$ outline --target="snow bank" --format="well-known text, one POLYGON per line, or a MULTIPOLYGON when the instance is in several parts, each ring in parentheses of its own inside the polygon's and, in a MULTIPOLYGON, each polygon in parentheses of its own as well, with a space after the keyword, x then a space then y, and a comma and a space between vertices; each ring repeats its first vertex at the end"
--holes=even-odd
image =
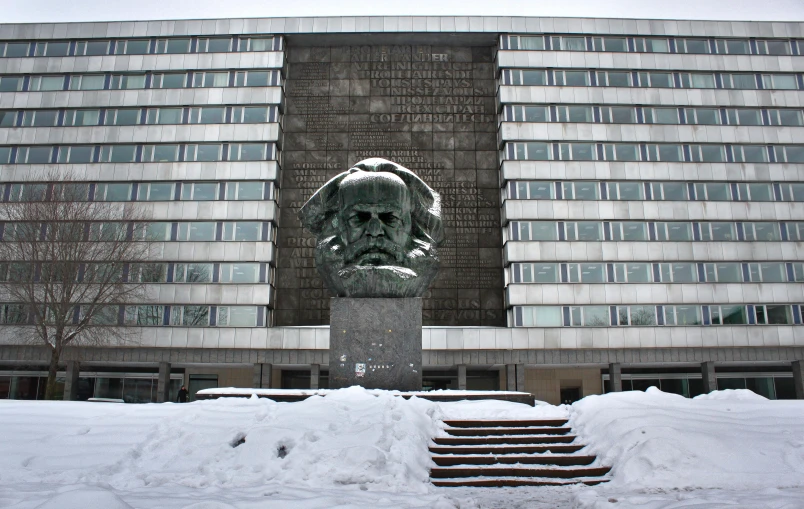
POLYGON ((427 492, 430 462, 427 449, 440 415, 437 405, 417 398, 406 400, 388 395, 374 395, 356 387, 295 403, 278 403, 265 399, 224 399, 187 404, 111 405, 84 403, 0 401, 0 451, 0 484, 36 481, 50 483, 106 483, 119 490, 174 484, 193 488, 218 487, 236 488, 273 482, 310 487, 356 485, 390 491, 427 492), (242 445, 232 446, 244 438, 242 445))
POLYGON ((475 509, 491 507, 615 509, 736 508, 798 509, 804 507, 804 401, 769 401, 748 391, 720 391, 691 400, 654 390, 587 397, 571 406, 527 405, 498 401, 432 402, 353 387, 294 403, 279 403, 255 397, 201 401, 189 404, 138 405, 0 400, 0 506, 16 509, 247 509, 402 508, 475 509), (590 446, 578 454, 598 454, 597 464, 611 465, 610 483, 592 487, 492 489, 437 489, 428 483, 430 438, 442 434, 441 419, 552 419, 568 417, 580 441, 590 446))
MULTIPOLYGON (((700 490, 714 490, 714 500, 730 493, 743 493, 761 490, 804 489, 804 401, 770 401, 747 390, 725 390, 690 399, 651 388, 646 392, 627 392, 587 397, 572 406, 570 423, 601 464, 612 465, 611 482, 589 491, 580 498, 583 507, 610 508, 610 493, 641 492, 642 501, 635 499, 633 507, 677 507, 646 504, 645 493, 674 493, 668 499, 677 502, 700 490)), ((804 491, 796 505, 779 505, 779 507, 804 507, 804 491)), ((740 507, 778 507, 763 504, 740 507)), ((618 508, 631 507, 619 501, 618 508)), ((717 507, 705 504, 698 507, 717 507)))

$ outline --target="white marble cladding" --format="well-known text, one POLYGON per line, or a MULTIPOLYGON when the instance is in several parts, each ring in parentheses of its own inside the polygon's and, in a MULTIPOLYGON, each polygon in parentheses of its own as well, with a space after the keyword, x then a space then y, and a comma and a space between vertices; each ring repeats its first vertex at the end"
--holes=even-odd
POLYGON ((151 252, 154 256, 149 259, 155 261, 202 262, 265 262, 273 266, 275 259, 275 246, 273 242, 239 241, 222 241, 214 242, 151 242, 151 252))
POLYGON ((750 261, 783 261, 798 262, 804 259, 804 243, 798 242, 629 242, 621 241, 597 242, 542 241, 507 241, 503 247, 504 265, 515 262, 626 262, 637 261, 641 262, 702 261, 710 262, 731 261, 739 262, 750 261))
POLYGON ((166 142, 183 143, 224 142, 275 142, 280 140, 281 130, 278 123, 263 123, 259 124, 198 124, 115 126, 70 127, 24 127, 0 128, 0 145, 11 144, 23 145, 32 144, 98 144, 121 143, 162 143, 166 142))
POLYGON ((629 87, 578 87, 556 86, 524 86, 500 85, 498 95, 501 104, 524 104, 528 103, 549 104, 618 104, 668 106, 768 107, 804 107, 804 94, 795 90, 758 90, 651 88, 629 87))
POLYGON ((188 70, 268 69, 281 69, 284 63, 284 51, 264 52, 196 53, 176 54, 81 56, 5 58, 0 59, 0 73, 25 73, 29 74, 48 73, 82 73, 148 71, 156 72, 165 71, 173 72, 188 70))
POLYGON ((804 127, 766 126, 691 125, 634 124, 574 123, 559 123, 501 122, 498 141, 502 144, 507 141, 574 141, 675 143, 786 144, 801 143, 804 139, 804 127))
POLYGON ((711 55, 652 53, 621 53, 601 52, 500 50, 497 55, 498 68, 543 68, 621 69, 690 71, 694 72, 715 71, 760 72, 800 72, 804 70, 804 60, 797 56, 731 55, 711 55))
POLYGON ((510 180, 630 180, 661 181, 696 181, 700 182, 713 181, 759 182, 778 181, 804 181, 804 164, 762 163, 709 163, 635 162, 583 161, 502 161, 502 182, 510 180))
POLYGON ((530 17, 492 16, 387 16, 340 17, 268 18, 102 22, 22 24, 8 24, 0 27, 0 39, 52 39, 67 38, 78 39, 112 37, 148 37, 194 35, 338 33, 456 32, 507 33, 541 33, 655 35, 728 37, 804 37, 804 23, 795 22, 712 21, 530 17))
MULTIPOLYGON (((424 350, 510 350, 642 348, 697 347, 735 347, 804 346, 804 327, 798 326, 679 326, 675 327, 604 327, 552 328, 455 328, 423 327, 422 344, 424 350)), ((221 348, 311 350, 329 350, 329 327, 228 328, 144 327, 134 330, 126 346, 178 348, 221 348)), ((20 344, 18 336, 0 330, 0 345, 20 344)))
POLYGON ((227 87, 205 88, 151 89, 121 90, 74 91, 28 92, 0 93, 0 109, 37 108, 112 107, 131 107, 186 106, 271 104, 281 104, 283 95, 282 87, 273 87, 227 87))
POLYGON ((503 204, 502 215, 503 224, 509 221, 522 220, 585 220, 662 221, 804 221, 804 202, 745 202, 723 201, 603 201, 581 200, 508 200, 503 204))
POLYGON ((168 284, 146 284, 144 297, 142 301, 149 304, 192 305, 266 305, 273 306, 273 287, 266 283, 244 284, 192 284, 170 283, 168 284))
POLYGON ((95 181, 177 181, 212 180, 224 181, 231 180, 261 180, 276 181, 279 177, 279 164, 275 161, 222 161, 218 162, 174 162, 152 163, 107 163, 46 165, 42 164, 20 165, 0 165, 0 172, 3 181, 22 181, 31 176, 46 176, 51 171, 70 173, 80 180, 95 181))
POLYGON ((724 283, 672 284, 661 283, 629 284, 606 283, 596 284, 509 284, 506 290, 507 306, 528 305, 619 305, 648 304, 653 305, 676 304, 694 304, 795 303, 804 302, 804 285, 792 283, 724 283))

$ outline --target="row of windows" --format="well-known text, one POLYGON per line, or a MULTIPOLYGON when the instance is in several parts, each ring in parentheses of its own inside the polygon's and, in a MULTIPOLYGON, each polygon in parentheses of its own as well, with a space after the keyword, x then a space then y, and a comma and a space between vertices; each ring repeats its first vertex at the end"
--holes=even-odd
POLYGON ((725 39, 717 38, 651 37, 602 36, 564 35, 506 35, 501 38, 501 48, 505 50, 530 50, 616 52, 635 52, 697 54, 764 55, 800 55, 802 41, 786 39, 773 39, 761 40, 742 38, 725 39))
POLYGON ((767 163, 804 163, 804 145, 758 145, 736 144, 672 144, 623 143, 557 142, 535 141, 533 142, 507 142, 504 154, 508 160, 616 161, 675 162, 695 162, 718 163, 732 162, 767 163))
POLYGON ((224 70, 222 71, 192 71, 153 73, 149 72, 120 74, 116 73, 86 74, 12 75, 0 75, 0 92, 36 91, 106 90, 153 89, 167 89, 205 87, 256 87, 279 86, 280 73, 276 70, 262 70, 232 71, 224 70))
POLYGON ((0 110, 0 127, 42 127, 75 126, 130 125, 181 124, 256 123, 278 122, 278 106, 222 106, 141 108, 128 108, 110 109, 102 108, 23 110, 0 110))
POLYGON ((275 200, 275 188, 273 182, 252 181, 232 182, 159 182, 128 182, 49 184, 18 183, 0 184, 0 190, 3 202, 16 202, 41 201, 53 199, 69 201, 217 201, 275 200))
POLYGON ((0 164, 63 164, 108 163, 161 162, 232 161, 257 161, 274 160, 276 156, 276 146, 272 143, 227 143, 173 144, 69 145, 0 146, 0 164))
POLYGON ((509 181, 507 185, 507 198, 525 200, 628 200, 632 201, 649 200, 690 201, 757 201, 761 202, 780 201, 804 201, 804 183, 734 182, 656 182, 620 181, 509 181))
POLYGON ((702 108, 627 106, 561 105, 505 105, 503 111, 504 121, 544 123, 549 122, 640 124, 670 124, 763 126, 804 126, 804 116, 801 109, 719 108, 702 108))
POLYGON ((804 240, 804 223, 800 222, 658 222, 627 221, 512 221, 509 226, 510 240, 519 241, 707 241, 791 241, 799 242, 804 240))
POLYGON ((637 87, 660 88, 705 89, 748 89, 793 90, 804 89, 804 82, 799 74, 769 74, 704 72, 692 73, 688 72, 638 71, 619 70, 614 71, 577 70, 530 69, 502 70, 502 85, 597 87, 637 87))
POLYGON ((223 222, 156 222, 146 223, 102 222, 88 223, 77 226, 71 223, 48 223, 44 224, 7 222, 0 224, 0 240, 5 241, 23 241, 31 239, 60 238, 70 241, 122 241, 126 239, 136 238, 148 241, 187 241, 191 242, 210 241, 273 241, 273 230, 270 222, 251 221, 223 222))
POLYGON ((659 263, 641 262, 619 263, 534 263, 512 263, 510 269, 511 278, 514 283, 728 283, 761 282, 779 283, 804 281, 804 263, 794 262, 700 263, 689 262, 675 263, 659 263))
POLYGON ((665 306, 643 305, 619 306, 517 306, 513 307, 514 317, 514 325, 518 327, 606 327, 629 326, 678 326, 743 325, 801 325, 801 306, 785 304, 771 305, 744 305, 669 305, 665 306))
MULTIPOLYGON (((109 264, 81 264, 76 273, 69 276, 79 282, 106 281, 116 280, 126 282, 151 283, 231 283, 238 284, 273 282, 273 268, 264 263, 239 263, 147 263, 131 264, 127 263, 109 264)), ((24 262, 0 263, 0 281, 20 282, 27 281, 63 281, 66 275, 53 272, 59 269, 60 265, 50 266, 46 264, 38 266, 24 262)))
MULTIPOLYGON (((113 326, 118 325, 145 326, 228 327, 263 327, 266 323, 266 309, 262 306, 210 306, 128 305, 122 306, 110 305, 98 308, 92 318, 91 323, 95 325, 113 326)), ((24 304, 0 304, 0 324, 13 325, 25 325, 33 323, 33 315, 24 304)), ((73 323, 78 323, 81 317, 81 306, 76 306, 73 323)))
POLYGON ((100 39, 77 40, 17 41, 0 42, 0 57, 33 57, 46 56, 50 57, 118 55, 172 54, 194 53, 268 51, 282 51, 282 38, 270 36, 223 36, 221 37, 185 37, 163 38, 121 39, 108 40, 100 39))

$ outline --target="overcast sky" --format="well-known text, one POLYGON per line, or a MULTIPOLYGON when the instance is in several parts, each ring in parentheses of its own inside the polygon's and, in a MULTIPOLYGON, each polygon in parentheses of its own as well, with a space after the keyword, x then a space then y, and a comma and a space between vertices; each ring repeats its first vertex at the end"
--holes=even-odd
POLYGON ((478 15, 654 18, 721 20, 765 20, 804 21, 804 0, 354 0, 0 0, 0 22, 12 23, 170 19, 247 17, 322 16, 387 15, 478 15))

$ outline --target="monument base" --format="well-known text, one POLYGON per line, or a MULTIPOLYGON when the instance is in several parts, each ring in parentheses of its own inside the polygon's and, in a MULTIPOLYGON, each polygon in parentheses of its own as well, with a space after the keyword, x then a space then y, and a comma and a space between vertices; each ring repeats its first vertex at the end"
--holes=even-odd
POLYGON ((332 298, 330 302, 329 388, 336 389, 357 385, 370 389, 380 389, 406 391, 419 391, 422 385, 422 298, 332 298))

